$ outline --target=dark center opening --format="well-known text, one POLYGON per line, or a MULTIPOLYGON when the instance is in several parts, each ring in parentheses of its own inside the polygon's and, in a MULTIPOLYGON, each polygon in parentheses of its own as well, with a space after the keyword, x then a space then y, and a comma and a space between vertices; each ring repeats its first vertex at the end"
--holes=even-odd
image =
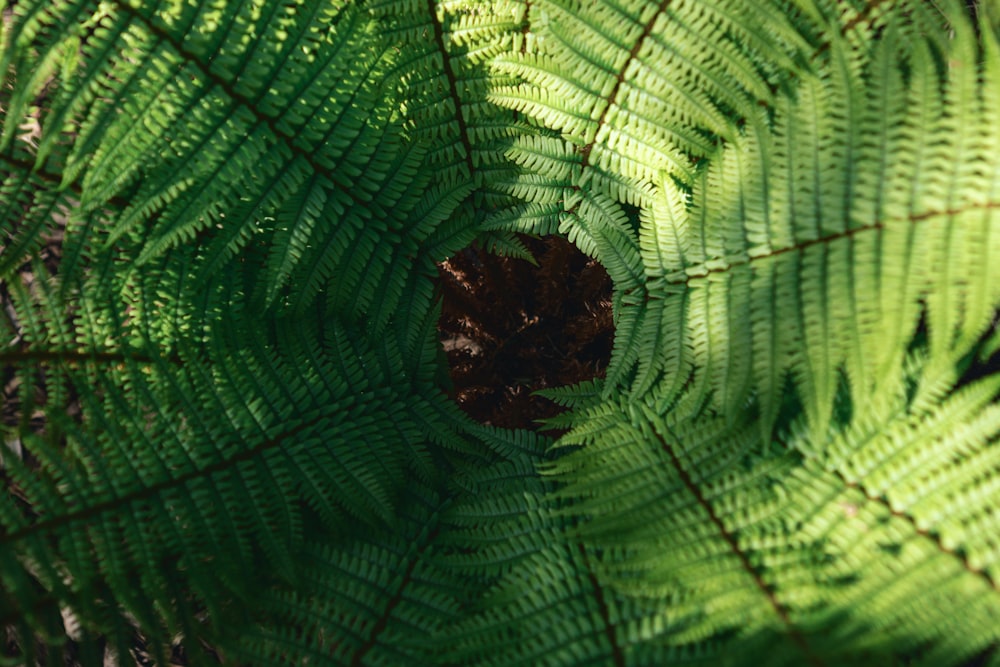
POLYGON ((521 237, 537 262, 537 266, 525 260, 491 255, 473 245, 438 265, 443 303, 438 333, 449 362, 453 398, 468 415, 480 422, 507 428, 539 429, 537 420, 553 417, 564 409, 548 399, 531 394, 540 389, 569 385, 603 375, 611 353, 614 332, 611 302, 612 282, 603 267, 562 238, 551 236, 539 238, 521 237))

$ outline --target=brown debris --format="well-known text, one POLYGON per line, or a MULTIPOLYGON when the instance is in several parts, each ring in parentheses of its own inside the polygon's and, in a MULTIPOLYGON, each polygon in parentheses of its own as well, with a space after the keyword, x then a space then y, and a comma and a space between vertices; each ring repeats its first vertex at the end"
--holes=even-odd
POLYGON ((614 332, 611 303, 611 280, 599 263, 583 254, 566 240, 554 236, 539 238, 521 237, 538 263, 537 267, 524 260, 494 256, 472 246, 438 265, 443 304, 439 328, 440 339, 448 358, 453 385, 452 396, 464 411, 478 421, 502 427, 539 429, 538 420, 555 416, 563 409, 548 399, 531 394, 540 389, 563 386, 602 376, 610 357, 614 332))

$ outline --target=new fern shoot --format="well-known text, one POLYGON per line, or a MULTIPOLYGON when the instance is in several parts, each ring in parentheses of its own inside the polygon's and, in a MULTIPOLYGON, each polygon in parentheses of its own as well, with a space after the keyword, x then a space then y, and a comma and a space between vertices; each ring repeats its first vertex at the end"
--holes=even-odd
POLYGON ((460 665, 1000 665, 1000 102, 1000 7, 993 0, 239 0, 15 0, 0 3, 0 358, 1 362, 0 653, 5 664, 460 665), (614 346, 606 377, 544 392, 569 410, 544 425, 559 438, 476 423, 445 396, 436 264, 471 244, 520 257, 527 251, 518 234, 563 236, 604 267, 613 281, 614 346))

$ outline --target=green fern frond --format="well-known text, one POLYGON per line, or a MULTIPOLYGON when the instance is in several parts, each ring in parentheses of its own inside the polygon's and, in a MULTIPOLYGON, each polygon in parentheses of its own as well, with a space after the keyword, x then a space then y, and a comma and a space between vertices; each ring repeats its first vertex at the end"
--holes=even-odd
POLYGON ((176 651, 191 664, 480 664, 623 665, 978 664, 996 660, 1000 548, 997 360, 1000 294, 1000 9, 995 2, 806 0, 792 2, 599 0, 322 0, 239 2, 23 0, 2 5, 0 111, 0 435, 0 621, 4 661, 16 664, 168 664, 176 651), (513 255, 525 254, 516 234, 560 234, 602 264, 612 278, 615 341, 605 377, 540 392, 568 410, 544 424, 565 433, 558 439, 476 423, 448 399, 435 264, 470 244, 513 255))
MULTIPOLYGON (((851 64, 833 47, 831 56, 841 63, 827 81, 806 79, 795 98, 776 109, 773 131, 761 119, 747 126, 746 136, 731 144, 693 185, 689 204, 670 180, 662 181, 663 196, 642 220, 639 238, 649 297, 686 301, 680 318, 692 345, 687 348, 678 335, 672 356, 690 359, 683 367, 703 368, 718 405, 738 406, 752 385, 763 398, 765 412, 773 416, 785 371, 794 372, 808 398, 804 405, 821 434, 832 410, 838 368, 844 365, 859 400, 900 368, 901 355, 926 302, 931 332, 942 332, 936 343, 944 353, 958 340, 975 338, 992 317, 996 283, 985 278, 973 282, 929 268, 947 263, 988 276, 983 243, 994 224, 993 204, 983 198, 995 177, 995 155, 979 148, 995 144, 991 113, 971 103, 966 119, 976 140, 965 147, 963 135, 949 128, 958 105, 930 108, 939 83, 928 55, 913 51, 908 89, 897 73, 900 67, 889 42, 881 42, 868 64, 851 64), (864 89, 851 79, 878 73, 889 77, 884 87, 869 87, 866 99, 845 107, 846 89, 864 89), (940 180, 939 160, 953 161, 957 152, 977 168, 940 180), (964 305, 967 298, 980 305, 974 311, 964 305), (951 194, 945 198, 934 194, 938 187, 951 194)), ((973 71, 954 69, 943 86, 974 86, 980 75, 973 71)))
POLYGON ((260 607, 269 613, 260 615, 255 631, 226 647, 226 656, 257 664, 289 665, 315 661, 324 664, 428 664, 436 658, 434 637, 461 616, 461 589, 448 590, 448 581, 435 561, 442 533, 439 517, 447 502, 425 490, 414 489, 405 502, 393 531, 380 530, 336 540, 311 539, 296 562, 304 580, 311 582, 307 588, 279 587, 264 592, 260 607))
POLYGON ((881 401, 857 408, 852 426, 817 454, 803 419, 789 445, 806 453, 805 462, 792 453, 761 459, 756 430, 717 419, 693 421, 675 414, 662 417, 647 409, 589 415, 585 426, 561 441, 580 448, 550 465, 551 474, 568 484, 562 492, 583 522, 573 533, 606 554, 625 553, 625 560, 604 563, 614 587, 642 600, 660 599, 670 620, 660 639, 681 647, 699 637, 732 633, 727 655, 737 655, 743 642, 764 635, 788 644, 789 655, 783 658, 773 643, 743 656, 748 662, 841 664, 848 660, 880 665, 916 642, 936 646, 924 663, 958 664, 997 641, 989 619, 997 613, 995 519, 986 486, 996 457, 996 378, 962 390, 923 410, 909 402, 905 383, 881 401), (831 637, 850 637, 850 644, 838 646, 831 637))

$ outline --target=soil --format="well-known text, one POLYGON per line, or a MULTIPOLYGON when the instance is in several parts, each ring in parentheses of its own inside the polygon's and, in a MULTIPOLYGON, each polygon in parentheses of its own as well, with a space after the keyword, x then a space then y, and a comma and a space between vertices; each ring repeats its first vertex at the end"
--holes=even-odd
POLYGON ((468 415, 480 422, 502 427, 545 430, 539 421, 559 414, 564 408, 532 392, 542 389, 570 385, 603 375, 611 353, 614 331, 611 302, 611 280, 603 267, 562 238, 550 236, 540 238, 520 237, 538 263, 490 254, 471 246, 438 266, 443 304, 438 333, 449 362, 453 398, 468 415))

